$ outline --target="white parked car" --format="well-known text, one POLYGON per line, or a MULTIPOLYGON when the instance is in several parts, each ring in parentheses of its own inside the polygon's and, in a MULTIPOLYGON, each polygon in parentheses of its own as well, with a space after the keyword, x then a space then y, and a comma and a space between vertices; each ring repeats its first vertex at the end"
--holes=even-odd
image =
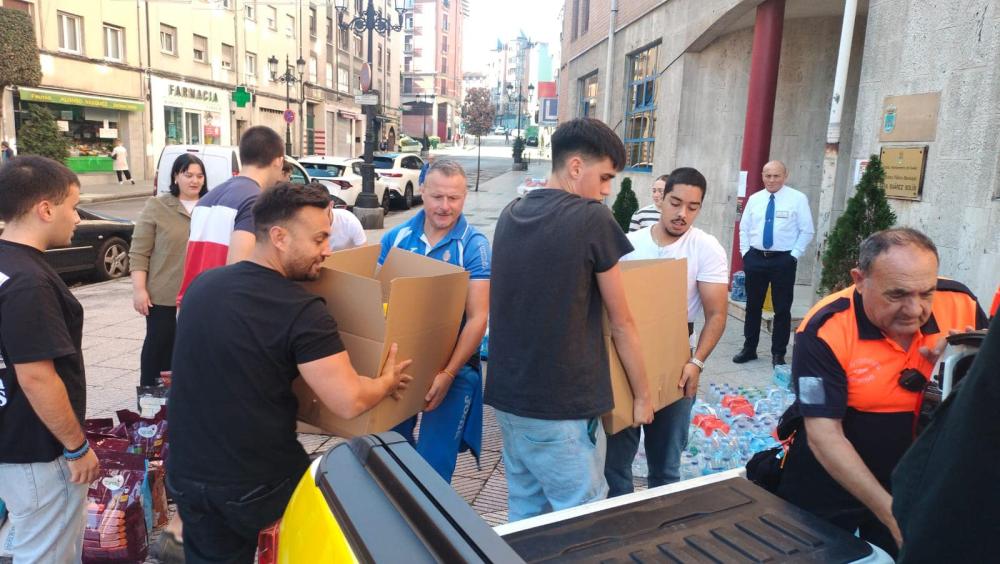
POLYGON ((420 184, 419 179, 424 162, 419 156, 405 153, 376 153, 374 157, 374 163, 378 176, 387 181, 398 185, 401 189, 390 194, 393 201, 403 209, 409 209, 418 201, 420 184))
MULTIPOLYGON (((162 151, 157 164, 157 172, 154 178, 154 196, 168 193, 171 180, 170 172, 175 161, 179 155, 187 153, 196 156, 204 163, 207 186, 210 191, 226 180, 239 174, 242 165, 239 156, 239 148, 235 146, 213 145, 167 145, 162 151)), ((292 183, 305 184, 314 179, 303 169, 295 159, 286 156, 285 158, 292 166, 292 183)), ((331 186, 327 185, 329 191, 331 186)))
MULTIPOLYGON (((313 180, 319 181, 325 184, 333 196, 340 198, 349 208, 354 206, 358 195, 362 190, 362 178, 359 165, 364 161, 360 159, 316 155, 304 157, 298 161, 313 180)), ((375 194, 383 208, 387 211, 390 199, 402 196, 402 191, 399 186, 392 182, 379 178, 377 174, 374 188, 375 194)))

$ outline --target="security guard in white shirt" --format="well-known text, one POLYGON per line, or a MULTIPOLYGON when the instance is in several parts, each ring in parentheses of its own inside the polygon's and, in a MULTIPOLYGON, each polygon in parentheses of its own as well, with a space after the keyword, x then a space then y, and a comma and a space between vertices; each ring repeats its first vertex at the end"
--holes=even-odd
POLYGON ((801 192, 785 185, 788 174, 785 165, 779 161, 771 161, 764 165, 762 175, 765 190, 758 191, 747 199, 740 225, 740 251, 743 258, 747 298, 743 348, 733 359, 733 363, 744 363, 758 358, 756 350, 759 338, 762 308, 769 284, 771 288, 774 313, 771 351, 772 365, 785 364, 785 355, 791 331, 791 312, 798 259, 804 253, 814 234, 813 220, 807 197, 801 192))

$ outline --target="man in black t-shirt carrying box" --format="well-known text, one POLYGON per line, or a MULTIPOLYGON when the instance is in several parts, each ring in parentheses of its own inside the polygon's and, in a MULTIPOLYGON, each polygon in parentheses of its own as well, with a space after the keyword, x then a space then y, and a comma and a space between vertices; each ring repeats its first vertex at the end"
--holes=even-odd
POLYGON ((603 340, 602 309, 606 309, 614 344, 625 368, 634 399, 634 418, 636 425, 652 421, 652 404, 635 323, 627 304, 618 260, 634 249, 602 201, 610 192, 610 182, 625 164, 624 146, 611 129, 596 119, 575 119, 560 126, 552 137, 552 173, 544 188, 530 191, 504 208, 495 230, 490 308, 490 359, 484 401, 494 407, 503 438, 503 455, 508 485, 508 520, 513 521, 606 498, 609 489, 604 477, 606 440, 600 417, 613 409, 608 353, 603 340))
POLYGON ((180 312, 174 355, 169 417, 171 440, 167 484, 174 494, 182 520, 186 562, 253 562, 259 531, 279 518, 310 461, 296 435, 297 401, 291 386, 299 374, 329 410, 343 418, 354 418, 405 387, 411 378, 402 372, 411 362, 395 363, 396 345, 391 345, 382 375, 371 379, 357 374, 323 300, 297 282, 316 279, 329 250, 331 218, 328 192, 319 185, 296 186, 283 182, 261 193, 252 210, 256 244, 248 260, 203 272, 190 285, 180 312))
POLYGON ((86 386, 81 348, 83 319, 83 308, 43 257, 45 249, 69 245, 79 217, 75 209, 80 199, 79 180, 66 166, 44 157, 22 156, 0 167, 0 219, 6 222, 0 240, 0 498, 6 503, 14 528, 13 556, 16 562, 77 562, 81 561, 87 488, 99 474, 98 458, 89 447, 82 426, 86 405, 86 386))

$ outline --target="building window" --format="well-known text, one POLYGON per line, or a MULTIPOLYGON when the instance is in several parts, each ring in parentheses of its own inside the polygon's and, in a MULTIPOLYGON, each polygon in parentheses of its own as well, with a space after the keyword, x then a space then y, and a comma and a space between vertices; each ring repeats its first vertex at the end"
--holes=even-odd
POLYGON ((221 61, 220 59, 221 68, 226 69, 231 69, 232 67, 234 55, 234 47, 223 43, 221 50, 221 61))
POLYGON ((355 13, 357 14, 361 14, 365 9, 363 0, 355 0, 355 13))
POLYGON ((177 35, 176 28, 161 23, 160 28, 160 36, 161 52, 176 56, 177 52, 177 44, 176 39, 177 35))
POLYGON ((316 84, 318 83, 318 63, 315 55, 310 55, 308 66, 309 82, 316 84))
POLYGON ((332 45, 334 44, 334 20, 330 17, 326 17, 326 40, 327 44, 332 45))
POLYGON ((441 47, 442 53, 447 53, 448 51, 448 37, 446 36, 442 36, 441 41, 442 39, 442 43, 441 47))
POLYGON ((586 34, 589 29, 589 24, 590 0, 581 0, 581 11, 579 20, 580 22, 580 30, 579 34, 582 35, 586 34))
POLYGON ((339 32, 339 48, 344 51, 347 51, 349 48, 349 34, 348 30, 340 29, 339 32))
POLYGON ((442 96, 447 96, 448 94, 448 87, 447 80, 445 79, 441 79, 441 81, 440 92, 442 96))
POLYGON ((349 73, 348 69, 342 67, 338 67, 337 72, 337 90, 341 92, 349 92, 349 73))
POLYGON ((207 38, 199 35, 193 35, 193 56, 194 60, 203 63, 207 62, 207 38))
POLYGON ((594 73, 586 77, 580 79, 580 100, 578 117, 596 117, 597 109, 598 79, 598 73, 594 73))
POLYGON ((246 73, 248 77, 256 77, 257 73, 257 57, 255 53, 249 52, 245 52, 245 59, 246 73))
POLYGON ((409 72, 411 71, 412 62, 412 58, 410 57, 404 57, 404 71, 409 72))
POLYGON ((449 30, 449 21, 448 14, 443 14, 442 28, 445 32, 449 30))
POLYGON ((276 7, 272 6, 267 6, 267 27, 273 31, 277 31, 277 11, 276 7))
POLYGON ((253 21, 256 21, 256 8, 255 3, 251 0, 245 0, 246 2, 244 6, 246 19, 253 21))
POLYGON ((404 39, 404 53, 412 53, 413 47, 412 36, 407 35, 404 39))
POLYGON ((578 32, 579 28, 579 14, 580 0, 573 0, 572 6, 571 27, 571 40, 576 40, 580 34, 578 32))
POLYGON ((361 36, 354 35, 354 47, 355 55, 359 57, 363 56, 363 44, 361 36))
POLYGON ((391 60, 391 50, 387 48, 386 51, 386 68, 391 70, 392 69, 391 60))
POLYGON ((120 62, 124 60, 124 40, 123 42, 124 31, 122 28, 105 24, 104 27, 104 55, 106 59, 120 62))
POLYGON ((295 37, 295 17, 292 15, 286 15, 286 27, 285 32, 287 37, 295 37))
POLYGON ((334 74, 333 67, 332 63, 327 62, 325 65, 326 82, 326 86, 330 88, 334 88, 334 74))
POLYGON ((382 69, 382 47, 380 44, 377 48, 377 55, 376 62, 377 70, 381 71, 382 69))
POLYGON ((408 94, 413 92, 413 79, 408 77, 403 79, 403 93, 408 94))
POLYGON ((314 6, 309 6, 309 24, 310 36, 314 38, 317 37, 317 8, 314 6))
POLYGON ((657 71, 656 66, 658 46, 654 46, 629 56, 628 73, 628 82, 626 90, 625 134, 624 139, 626 151, 626 166, 636 170, 651 171, 655 137, 655 112, 657 71))
POLYGON ((414 23, 413 15, 408 13, 405 17, 404 20, 404 29, 408 30, 412 30, 413 28, 413 21, 414 23))
POLYGON ((58 12, 59 40, 59 49, 68 52, 82 54, 82 18, 77 16, 61 12, 58 12))
POLYGON ((442 56, 440 63, 441 63, 440 70, 440 72, 447 72, 447 60, 446 58, 442 56))

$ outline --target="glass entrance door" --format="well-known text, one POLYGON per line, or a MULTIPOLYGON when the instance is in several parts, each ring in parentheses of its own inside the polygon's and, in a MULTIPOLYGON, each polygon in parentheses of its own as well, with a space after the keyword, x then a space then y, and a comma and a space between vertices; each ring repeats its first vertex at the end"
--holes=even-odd
POLYGON ((185 126, 186 144, 202 144, 202 130, 201 123, 202 117, 200 113, 189 112, 185 112, 185 126))

